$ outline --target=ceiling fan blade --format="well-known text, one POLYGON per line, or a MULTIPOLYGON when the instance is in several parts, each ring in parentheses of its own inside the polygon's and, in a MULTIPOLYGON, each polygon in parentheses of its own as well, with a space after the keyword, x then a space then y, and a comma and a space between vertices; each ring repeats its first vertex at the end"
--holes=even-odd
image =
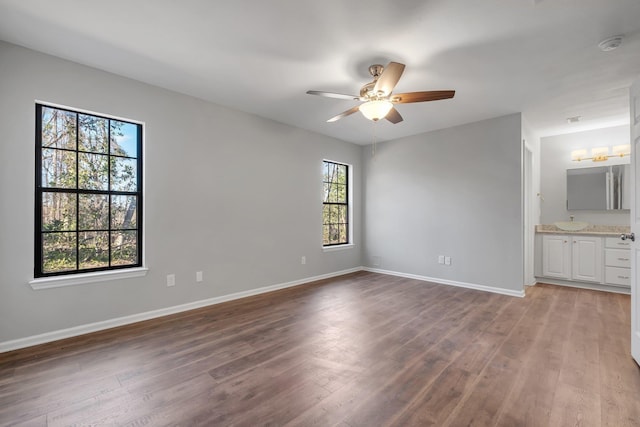
POLYGON ((394 124, 396 124, 404 120, 395 107, 394 109, 393 107, 385 117, 387 120, 394 124))
POLYGON ((382 73, 375 83, 374 90, 376 93, 381 91, 386 95, 390 94, 398 82, 404 70, 405 66, 404 64, 394 62, 390 62, 384 69, 382 73))
POLYGON ((334 122, 342 118, 350 115, 355 113, 355 112, 359 111, 359 105, 358 105, 335 116, 327 120, 327 122, 334 122))
POLYGON ((389 100, 393 103, 409 103, 431 101, 453 98, 455 94, 455 90, 446 90, 442 91, 430 91, 414 92, 398 94, 394 94, 389 100))
POLYGON ((344 94, 330 92, 310 90, 306 92, 308 94, 315 95, 332 98, 350 100, 360 100, 359 96, 344 94))

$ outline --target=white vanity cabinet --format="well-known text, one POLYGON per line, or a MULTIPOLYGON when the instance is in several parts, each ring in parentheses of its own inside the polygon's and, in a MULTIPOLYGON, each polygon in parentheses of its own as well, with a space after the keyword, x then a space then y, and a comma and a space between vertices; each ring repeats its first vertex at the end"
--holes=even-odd
POLYGON ((605 283, 610 285, 630 288, 630 243, 628 240, 624 241, 618 238, 608 237, 605 240, 605 283))
POLYGON ((603 279, 602 266, 603 253, 602 248, 602 238, 595 236, 575 236, 571 236, 572 246, 572 269, 571 276, 572 280, 602 283, 603 279))
POLYGON ((597 236, 547 234, 543 236, 543 276, 553 278, 586 282, 603 283, 603 261, 602 238, 597 236))
POLYGON ((566 235, 547 234, 542 236, 543 246, 542 255, 543 253, 543 276, 562 279, 570 279, 571 271, 571 248, 570 237, 566 235))

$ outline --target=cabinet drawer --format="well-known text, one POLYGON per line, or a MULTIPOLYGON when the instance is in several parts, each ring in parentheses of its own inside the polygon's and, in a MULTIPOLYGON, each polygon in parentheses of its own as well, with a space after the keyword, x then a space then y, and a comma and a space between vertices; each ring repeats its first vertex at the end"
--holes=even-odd
POLYGON ((626 248, 630 248, 630 241, 628 240, 623 241, 618 237, 606 237, 605 240, 605 247, 608 248, 617 248, 621 249, 626 248))
POLYGON ((630 268, 630 251, 626 249, 611 249, 607 248, 605 251, 605 266, 621 267, 630 268))
POLYGON ((630 269, 626 268, 618 267, 614 267, 606 266, 605 269, 605 282, 608 284, 622 286, 630 287, 630 269))

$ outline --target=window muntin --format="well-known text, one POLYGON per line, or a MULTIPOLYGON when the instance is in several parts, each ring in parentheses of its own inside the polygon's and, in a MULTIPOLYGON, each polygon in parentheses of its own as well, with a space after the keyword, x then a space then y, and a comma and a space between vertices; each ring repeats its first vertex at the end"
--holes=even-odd
POLYGON ((41 277, 135 267, 142 266, 142 124, 44 105, 36 103, 36 153, 35 252, 34 277, 41 277))
POLYGON ((323 163, 323 246, 331 246, 348 244, 350 235, 349 224, 349 165, 324 160, 323 163))

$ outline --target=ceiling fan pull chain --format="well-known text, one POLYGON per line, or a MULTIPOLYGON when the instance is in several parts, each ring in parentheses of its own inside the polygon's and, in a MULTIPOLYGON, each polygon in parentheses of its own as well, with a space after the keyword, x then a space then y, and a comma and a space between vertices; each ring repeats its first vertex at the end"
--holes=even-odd
POLYGON ((377 141, 377 125, 378 121, 372 121, 373 125, 372 138, 373 142, 372 147, 372 158, 374 158, 374 160, 376 155, 377 141))

